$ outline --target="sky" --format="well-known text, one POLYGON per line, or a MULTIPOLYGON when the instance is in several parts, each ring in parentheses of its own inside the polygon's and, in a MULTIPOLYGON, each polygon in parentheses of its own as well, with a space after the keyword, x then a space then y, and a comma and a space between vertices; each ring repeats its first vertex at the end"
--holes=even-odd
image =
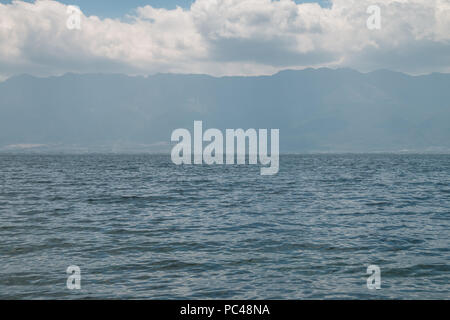
POLYGON ((348 67, 364 72, 380 69, 387 69, 413 74, 423 74, 435 72, 450 73, 450 0, 331 0, 327 1, 259 0, 138 0, 125 1, 91 0, 51 1, 47 0, 27 1, 0 0, 0 80, 23 73, 39 76, 61 75, 68 72, 83 73, 121 73, 133 75, 144 75, 158 73, 202 73, 216 76, 273 74, 280 70, 326 67, 348 67), (379 7, 380 28, 368 28, 367 21, 373 18, 373 12, 367 9, 375 4, 379 7), (79 20, 75 20, 69 4, 80 7, 79 20), (74 29, 74 21, 81 22, 74 29))
MULTIPOLYGON (((85 14, 90 15, 94 15, 105 18, 121 18, 127 14, 131 14, 136 8, 146 6, 144 5, 149 5, 155 8, 159 8, 174 9, 178 6, 187 10, 195 0, 123 0, 119 1, 105 0, 65 0, 60 2, 67 5, 75 5, 80 7, 85 14)), ((317 3, 324 7, 330 6, 330 0, 296 0, 295 3, 317 3)), ((11 3, 13 0, 4 1, 6 0, 0 0, 0 3, 11 3)), ((31 3, 35 0, 27 0, 31 3)))

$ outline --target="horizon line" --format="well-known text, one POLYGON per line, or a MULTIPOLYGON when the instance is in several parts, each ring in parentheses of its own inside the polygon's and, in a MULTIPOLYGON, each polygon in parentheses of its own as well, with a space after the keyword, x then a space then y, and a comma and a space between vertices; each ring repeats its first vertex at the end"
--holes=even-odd
POLYGON ((434 75, 450 75, 450 72, 436 72, 436 71, 427 73, 413 74, 401 71, 393 70, 386 68, 381 68, 370 71, 362 71, 349 67, 340 67, 336 68, 326 67, 308 67, 301 69, 289 68, 283 69, 271 74, 247 75, 231 75, 217 76, 205 73, 187 73, 165 72, 161 72, 145 74, 132 74, 112 72, 113 73, 101 72, 95 73, 93 72, 79 73, 71 71, 62 73, 57 75, 52 75, 40 76, 29 73, 24 73, 16 74, 0 79, 0 83, 3 83, 15 78, 28 77, 39 79, 43 79, 60 78, 66 76, 123 76, 133 78, 142 78, 146 79, 152 77, 164 75, 187 76, 203 76, 217 79, 232 78, 249 78, 272 77, 284 72, 293 72, 316 71, 349 71, 364 75, 368 75, 379 72, 386 72, 403 75, 411 77, 420 77, 434 75))

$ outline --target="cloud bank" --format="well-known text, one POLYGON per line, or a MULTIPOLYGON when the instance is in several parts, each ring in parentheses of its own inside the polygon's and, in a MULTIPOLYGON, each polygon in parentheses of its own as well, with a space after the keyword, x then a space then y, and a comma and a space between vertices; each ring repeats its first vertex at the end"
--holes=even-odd
POLYGON ((137 74, 148 74, 160 72, 189 73, 204 73, 218 76, 225 75, 246 75, 269 74, 285 68, 298 69, 308 67, 350 67, 363 71, 368 71, 383 68, 411 73, 450 72, 450 0, 333 0, 331 8, 323 8, 315 3, 296 4, 293 0, 196 0, 189 9, 157 9, 150 6, 136 8, 135 13, 120 19, 103 19, 82 14, 80 28, 71 30, 67 27, 68 6, 56 1, 39 0, 33 3, 14 1, 10 4, 0 4, 0 79, 24 72, 40 76, 56 75, 68 72, 87 73, 95 72, 137 74), (366 25, 369 15, 366 8, 375 4, 381 8, 381 30, 369 30, 366 25))

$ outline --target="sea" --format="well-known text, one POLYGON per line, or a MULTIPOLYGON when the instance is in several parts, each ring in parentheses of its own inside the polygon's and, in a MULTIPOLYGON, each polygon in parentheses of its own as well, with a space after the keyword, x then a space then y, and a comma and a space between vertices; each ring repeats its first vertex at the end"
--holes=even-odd
POLYGON ((450 154, 317 154, 280 156, 280 172, 273 176, 261 176, 259 165, 174 165, 168 155, 128 154, 0 154, 0 299, 291 299, 450 299, 450 154), (368 266, 378 266, 379 290, 368 285, 368 266), (66 271, 71 266, 79 267, 79 289, 70 288, 71 274, 66 271))

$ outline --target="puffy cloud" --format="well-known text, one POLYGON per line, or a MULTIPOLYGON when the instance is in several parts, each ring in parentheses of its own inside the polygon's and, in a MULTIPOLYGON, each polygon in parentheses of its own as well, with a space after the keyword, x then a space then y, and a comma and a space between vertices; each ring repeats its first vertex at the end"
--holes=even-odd
POLYGON ((450 0, 334 0, 331 7, 324 8, 315 3, 296 4, 293 0, 196 0, 188 10, 177 8, 173 10, 159 9, 148 6, 137 8, 134 15, 118 19, 101 19, 95 16, 81 15, 81 30, 67 28, 68 7, 56 1, 37 0, 34 4, 16 0, 9 4, 0 4, 0 78, 14 74, 27 73, 38 75, 48 75, 69 72, 115 72, 131 74, 145 74, 159 72, 204 73, 219 75, 242 74, 268 74, 284 68, 296 68, 326 66, 348 66, 365 71, 380 68, 386 68, 413 73, 423 73, 435 71, 450 72, 450 0), (381 30, 370 30, 365 26, 368 18, 367 8, 374 4, 380 5, 381 13, 381 30))

